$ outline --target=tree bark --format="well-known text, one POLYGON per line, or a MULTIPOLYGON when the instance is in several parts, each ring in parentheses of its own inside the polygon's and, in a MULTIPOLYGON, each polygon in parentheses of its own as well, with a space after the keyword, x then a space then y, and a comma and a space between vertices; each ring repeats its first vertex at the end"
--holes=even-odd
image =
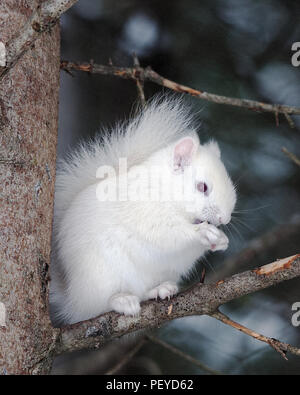
MULTIPOLYGON (((51 366, 51 351, 54 347, 58 331, 52 328, 48 313, 48 291, 50 252, 55 170, 58 110, 59 70, 60 65, 59 48, 59 26, 55 25, 50 31, 43 32, 35 43, 3 78, 0 88, 0 211, 0 374, 29 374, 48 373, 51 366)), ((40 2, 27 0, 22 1, 8 0, 0 0, 1 28, 1 41, 6 44, 12 40, 35 10, 40 2)))

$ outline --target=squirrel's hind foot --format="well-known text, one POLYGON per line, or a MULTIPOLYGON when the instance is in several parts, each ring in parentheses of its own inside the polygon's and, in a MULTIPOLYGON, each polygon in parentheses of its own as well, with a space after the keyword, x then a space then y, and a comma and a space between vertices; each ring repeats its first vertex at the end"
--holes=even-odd
POLYGON ((149 299, 155 299, 159 298, 164 299, 168 298, 168 299, 178 293, 178 288, 176 284, 172 282, 168 281, 163 283, 149 291, 148 290, 147 297, 149 299))
POLYGON ((112 296, 109 301, 109 305, 111 309, 121 314, 127 315, 130 316, 138 316, 140 312, 141 307, 140 306, 140 301, 138 297, 138 296, 130 294, 124 293, 120 293, 112 296))

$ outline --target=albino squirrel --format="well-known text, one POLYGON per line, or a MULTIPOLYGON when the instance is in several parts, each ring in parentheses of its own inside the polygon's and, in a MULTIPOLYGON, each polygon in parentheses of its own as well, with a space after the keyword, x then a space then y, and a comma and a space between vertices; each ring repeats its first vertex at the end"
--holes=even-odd
POLYGON ((144 110, 130 122, 118 125, 112 133, 106 133, 93 141, 83 144, 60 165, 57 171, 54 225, 54 253, 51 268, 50 303, 53 323, 57 325, 78 322, 112 310, 127 315, 139 315, 141 301, 156 298, 170 298, 178 292, 177 284, 181 277, 188 274, 197 260, 207 251, 226 250, 229 238, 217 226, 229 223, 236 201, 235 189, 220 158, 220 151, 217 143, 213 141, 201 145, 193 124, 193 119, 181 99, 161 97, 149 102, 144 110))

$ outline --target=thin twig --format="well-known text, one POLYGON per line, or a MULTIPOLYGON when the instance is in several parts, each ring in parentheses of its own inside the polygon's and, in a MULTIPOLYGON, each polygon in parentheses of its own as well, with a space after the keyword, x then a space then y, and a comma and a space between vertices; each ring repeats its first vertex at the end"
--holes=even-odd
POLYGON ((127 354, 125 354, 124 358, 121 359, 115 366, 105 373, 105 375, 113 375, 120 371, 138 352, 146 342, 146 338, 142 338, 127 354))
MULTIPOLYGON (((136 82, 138 94, 142 108, 144 108, 146 104, 146 101, 144 91, 144 81, 139 74, 140 73, 136 73, 136 82)), ((134 53, 133 52, 133 57, 134 67, 138 70, 140 67, 140 63, 138 58, 136 54, 134 53)))
POLYGON ((295 128, 295 124, 291 117, 286 113, 284 113, 284 115, 287 120, 287 123, 288 121, 290 127, 294 129, 295 128))
POLYGON ((276 339, 267 337, 256 332, 232 320, 224 314, 218 310, 208 315, 214 318, 250 336, 257 340, 264 342, 268 344, 279 353, 280 353, 282 357, 286 360, 288 360, 286 356, 287 352, 289 352, 295 355, 300 356, 300 349, 292 346, 289 344, 281 342, 276 339))
POLYGON ((203 266, 200 279, 200 283, 203 284, 204 284, 206 274, 206 270, 205 266, 203 266))
POLYGON ((161 346, 175 354, 180 357, 186 360, 199 368, 203 371, 208 373, 212 375, 221 375, 224 374, 216 370, 214 370, 210 368, 196 359, 187 354, 186 353, 171 345, 158 338, 151 335, 146 335, 147 338, 152 342, 161 346))
POLYGON ((257 111, 288 114, 300 115, 300 108, 296 107, 276 104, 265 103, 246 99, 232 98, 218 95, 194 89, 170 80, 160 75, 149 67, 144 68, 140 67, 127 68, 108 65, 104 65, 85 63, 78 63, 66 61, 61 61, 61 69, 71 71, 69 70, 74 70, 93 73, 94 74, 111 75, 126 79, 149 81, 168 88, 177 92, 186 93, 197 98, 216 103, 246 108, 250 110, 257 111))
POLYGON ((300 166, 300 159, 294 154, 290 152, 284 147, 282 147, 283 154, 284 152, 296 165, 300 166))

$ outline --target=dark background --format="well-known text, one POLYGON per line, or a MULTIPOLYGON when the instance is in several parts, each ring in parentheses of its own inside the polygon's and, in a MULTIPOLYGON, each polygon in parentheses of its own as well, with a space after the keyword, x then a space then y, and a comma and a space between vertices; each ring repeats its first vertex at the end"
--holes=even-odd
MULTIPOLYGON (((93 59, 96 63, 107 64, 111 61, 115 66, 132 66, 132 52, 137 54, 143 67, 149 65, 160 74, 179 83, 216 94, 282 104, 300 106, 300 69, 291 65, 292 43, 300 40, 300 1, 284 0, 206 0, 199 1, 81 0, 61 18, 62 59, 81 62, 93 59)), ((236 217, 228 231, 231 246, 226 253, 210 254, 203 263, 208 271, 206 281, 219 279, 229 274, 246 270, 298 252, 300 212, 300 169, 281 152, 283 146, 295 154, 300 154, 299 138, 300 117, 293 117, 295 127, 291 128, 284 116, 279 114, 279 127, 273 114, 254 112, 245 109, 209 103, 195 98, 187 98, 199 120, 200 139, 204 141, 211 137, 217 139, 221 147, 223 160, 238 188, 238 201, 236 217), (258 239, 277 226, 277 242, 265 248, 253 261, 231 265, 233 257, 254 239, 258 239), (291 226, 299 228, 292 238, 284 236, 291 226)), ((266 345, 244 335, 208 317, 191 317, 174 321, 156 331, 155 335, 191 355, 212 368, 228 374, 300 374, 300 359, 289 355, 288 362, 266 345)), ((62 71, 61 76, 59 136, 58 153, 60 158, 80 140, 94 135, 102 126, 111 127, 117 121, 130 116, 137 100, 136 86, 134 82, 106 76, 75 73, 73 77, 62 71)), ((263 334, 300 346, 300 328, 291 325, 292 304, 300 300, 300 280, 296 279, 265 291, 248 296, 226 305, 221 309, 233 319, 263 334)), ((122 372, 129 373, 200 374, 205 372, 163 348, 148 341, 122 372)), ((82 353, 57 358, 53 373, 103 373, 124 355, 130 346, 123 341, 96 352, 82 353)), ((151 83, 146 83, 145 94, 148 99, 162 88, 151 83)), ((199 275, 195 274, 190 282, 198 281, 199 275)), ((201 262, 197 267, 201 273, 201 262)))

